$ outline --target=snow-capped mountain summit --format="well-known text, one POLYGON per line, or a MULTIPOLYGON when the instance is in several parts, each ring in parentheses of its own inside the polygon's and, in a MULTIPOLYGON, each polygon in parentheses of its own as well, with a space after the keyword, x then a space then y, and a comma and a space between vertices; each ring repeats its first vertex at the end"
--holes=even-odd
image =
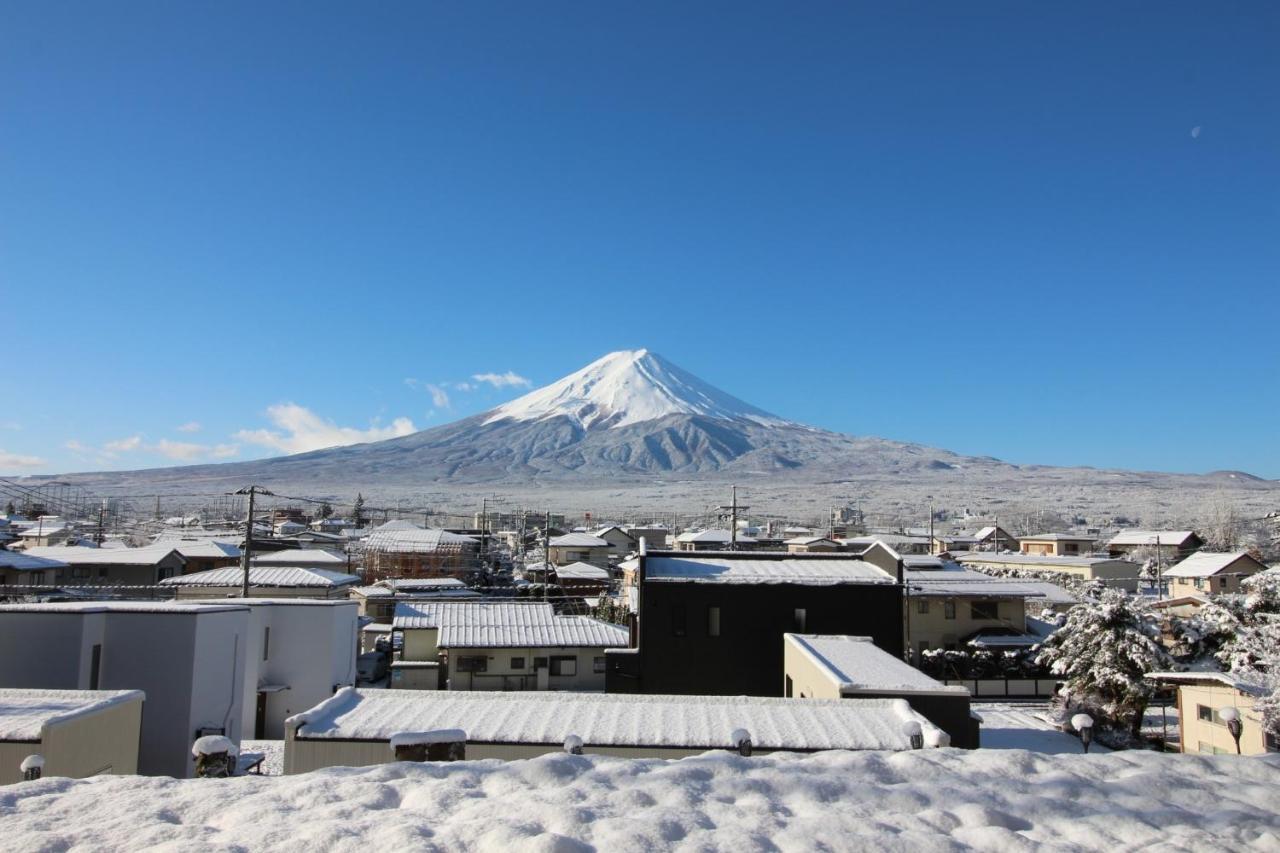
POLYGON ((674 415, 696 415, 723 420, 743 420, 766 426, 781 426, 789 423, 715 388, 647 349, 611 353, 556 382, 531 392, 494 410, 485 417, 485 425, 504 420, 537 421, 563 416, 584 429, 614 429, 674 415))

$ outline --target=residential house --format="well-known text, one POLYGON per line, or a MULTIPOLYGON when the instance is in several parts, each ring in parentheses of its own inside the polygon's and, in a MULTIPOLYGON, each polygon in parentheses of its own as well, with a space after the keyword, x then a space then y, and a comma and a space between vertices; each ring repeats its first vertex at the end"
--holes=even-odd
MULTIPOLYGON (((729 530, 712 529, 700 531, 686 531, 675 538, 675 551, 726 551, 733 547, 737 550, 753 550, 758 541, 753 537, 739 533, 735 539, 729 530)), ((656 549, 649 547, 651 551, 656 549)))
POLYGON ((998 554, 983 552, 975 552, 958 555, 955 560, 966 568, 979 568, 997 570, 1005 569, 1059 574, 1079 580, 1088 581, 1098 580, 1104 582, 1106 586, 1133 592, 1137 590, 1140 566, 1127 560, 1107 557, 1067 557, 1039 556, 1027 554, 998 554))
POLYGON ((611 576, 608 570, 583 562, 577 562, 566 565, 553 567, 552 572, 555 578, 554 582, 558 584, 567 595, 594 597, 604 594, 608 589, 611 582, 611 576))
POLYGON ((309 529, 307 525, 291 519, 286 519, 279 522, 274 525, 274 532, 276 536, 285 537, 305 532, 309 529))
POLYGON ((1203 547, 1205 541, 1193 531, 1147 530, 1127 529, 1121 531, 1108 541, 1106 548, 1108 554, 1113 557, 1126 557, 1139 549, 1150 551, 1159 550, 1162 557, 1167 563, 1172 563, 1183 559, 1203 547))
MULTIPOLYGON (((46 586, 58 583, 60 579, 69 574, 70 566, 64 561, 32 556, 22 552, 9 551, 0 547, 0 587, 46 586)), ((22 595, 22 590, 10 590, 6 592, 0 592, 0 596, 22 595)))
POLYGON ((407 601, 448 600, 464 600, 480 598, 481 593, 468 587, 456 578, 415 578, 385 579, 369 586, 353 587, 350 591, 350 598, 358 603, 360 616, 371 618, 377 623, 389 624, 393 620, 396 603, 407 601))
POLYGON ((603 690, 605 686, 605 649, 625 646, 628 641, 628 629, 583 616, 557 615, 550 603, 538 601, 509 601, 401 603, 397 607, 392 629, 403 636, 400 658, 392 667, 392 687, 435 689, 444 683, 449 690, 603 690), (405 667, 401 664, 435 664, 437 668, 405 667))
POLYGON ((1018 539, 997 525, 990 525, 981 528, 973 534, 974 546, 969 550, 995 551, 993 552, 1013 551, 1018 549, 1018 539))
POLYGON ((144 775, 193 776, 192 744, 200 735, 221 734, 238 743, 240 738, 250 608, 240 603, 106 602, 0 604, 0 648, 22 652, 0 655, 0 687, 63 690, 142 690, 147 707, 142 722, 137 770, 144 775))
POLYGON ((596 530, 592 535, 607 542, 609 546, 609 556, 615 561, 626 557, 638 548, 638 540, 629 532, 618 526, 608 526, 596 530))
POLYGON ((101 775, 135 775, 137 771, 144 694, 137 690, 100 691, 74 690, 0 689, 0 786, 23 781, 21 762, 36 754, 44 760, 43 775, 77 779, 101 775))
POLYGON ((1222 553, 1199 551, 1171 567, 1163 570, 1163 577, 1170 582, 1170 594, 1175 597, 1193 595, 1211 595, 1240 592, 1242 580, 1250 576, 1267 570, 1267 566, 1245 551, 1222 553))
POLYGON ((638 550, 640 538, 644 538, 649 549, 657 550, 667 548, 670 531, 664 527, 650 525, 646 526, 627 526, 623 529, 635 540, 636 544, 633 550, 638 550))
POLYGON ((207 538, 173 538, 165 536, 158 539, 155 544, 171 548, 184 558, 185 564, 181 570, 186 574, 239 565, 242 558, 241 550, 236 544, 230 541, 207 538))
POLYGON ((1214 672, 1163 672, 1148 674, 1147 679, 1177 687, 1177 700, 1180 748, 1183 753, 1218 754, 1236 754, 1236 743, 1222 715, 1223 710, 1230 708, 1238 715, 1242 725, 1238 752, 1244 755, 1259 755, 1280 752, 1280 739, 1263 728, 1261 717, 1255 707, 1258 700, 1271 692, 1270 687, 1230 673, 1214 672))
POLYGON ((785 540, 784 544, 788 553, 829 553, 843 550, 841 543, 827 537, 815 536, 803 536, 785 540))
POLYGON ((918 724, 926 740, 936 740, 936 726, 901 699, 795 699, 751 697, 595 695, 544 693, 486 693, 344 689, 314 708, 293 718, 286 729, 284 765, 285 774, 303 773, 328 767, 374 766, 412 757, 417 760, 432 756, 429 742, 456 741, 458 758, 514 760, 564 752, 567 742, 580 742, 583 753, 628 758, 681 758, 715 750, 742 751, 745 737, 753 754, 831 750, 906 750, 913 747, 904 725, 918 724))
POLYGON ((323 549, 290 549, 253 553, 253 566, 262 568, 279 567, 318 569, 336 572, 350 572, 351 560, 344 554, 339 554, 323 549))
POLYGON ((71 567, 55 579, 51 578, 50 583, 73 586, 96 585, 139 586, 152 586, 166 578, 181 574, 185 568, 186 561, 173 545, 161 543, 138 548, 97 548, 81 546, 55 546, 30 548, 25 551, 28 555, 65 562, 71 567))
POLYGON ((583 562, 603 568, 607 568, 613 546, 609 541, 587 533, 571 533, 550 539, 548 550, 548 561, 554 565, 565 565, 577 562, 583 562))
POLYGON ((67 544, 75 533, 73 528, 62 523, 46 523, 41 521, 18 532, 17 537, 23 548, 28 550, 37 547, 47 547, 67 544))
POLYGON ((970 712, 970 694, 963 686, 946 686, 879 648, 868 637, 785 634, 784 639, 784 697, 835 699, 903 699, 915 710, 948 734, 951 746, 970 749, 979 747, 979 720, 970 712))
POLYGON ((903 654, 902 595, 899 575, 847 554, 760 552, 689 553, 645 550, 637 558, 635 594, 629 596, 637 613, 631 648, 608 653, 607 692, 776 696, 781 694, 783 667, 782 635, 788 633, 850 634, 870 637, 891 655, 903 654))
POLYGON ((931 542, 931 553, 936 554, 950 554, 963 553, 977 550, 978 542, 975 536, 959 534, 943 535, 939 534, 932 537, 931 542))
MULTIPOLYGON (((350 590, 360 582, 358 576, 328 570, 290 567, 263 567, 254 565, 249 572, 249 588, 251 596, 265 598, 348 599, 350 590)), ((228 598, 238 595, 243 591, 244 573, 241 568, 223 568, 161 580, 160 586, 174 589, 177 598, 181 600, 228 598)))
POLYGON ((1097 541, 1093 536, 1064 533, 1044 533, 1036 535, 1017 538, 1019 551, 1024 554, 1042 556, 1077 556, 1091 554, 1097 541))
POLYGON ((876 533, 839 540, 847 551, 859 553, 878 541, 882 542, 902 555, 927 555, 931 553, 931 539, 927 536, 905 534, 883 533, 876 533))

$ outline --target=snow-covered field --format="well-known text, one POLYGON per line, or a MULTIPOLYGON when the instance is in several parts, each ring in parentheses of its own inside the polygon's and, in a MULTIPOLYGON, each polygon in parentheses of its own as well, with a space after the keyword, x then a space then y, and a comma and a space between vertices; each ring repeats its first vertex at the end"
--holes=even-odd
POLYGON ((1054 849, 1280 850, 1280 757, 1184 756, 1135 751, 1102 755, 1049 755, 1018 750, 945 750, 905 752, 835 752, 742 757, 722 751, 676 761, 630 760, 560 754, 509 763, 394 764, 362 769, 334 769, 298 776, 196 780, 103 776, 79 781, 52 778, 0 788, 0 821, 6 851, 167 849, 318 850, 747 850, 882 849, 909 851, 1054 849))
MULTIPOLYGON (((1048 721, 1049 707, 1042 703, 991 702, 987 703, 973 703, 972 710, 982 718, 981 731, 981 744, 983 749, 1022 749, 1051 754, 1074 754, 1084 752, 1079 737, 1063 732, 1048 721)), ((1100 744, 1093 744, 1090 751, 1099 752, 1111 751, 1100 744)))

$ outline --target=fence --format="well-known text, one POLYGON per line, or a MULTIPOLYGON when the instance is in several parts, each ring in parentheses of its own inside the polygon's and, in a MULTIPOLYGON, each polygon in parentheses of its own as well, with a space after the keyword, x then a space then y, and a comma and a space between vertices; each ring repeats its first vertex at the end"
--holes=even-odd
POLYGON ((949 686, 963 686, 968 690, 973 698, 992 699, 999 698, 1017 700, 1043 700, 1054 696, 1061 682, 1054 679, 1016 679, 998 678, 996 679, 948 679, 945 683, 949 686))

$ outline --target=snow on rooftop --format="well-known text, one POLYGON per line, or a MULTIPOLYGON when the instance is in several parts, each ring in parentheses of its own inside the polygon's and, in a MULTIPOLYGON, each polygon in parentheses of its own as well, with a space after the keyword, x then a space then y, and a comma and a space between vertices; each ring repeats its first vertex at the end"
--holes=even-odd
POLYGON ((1036 535, 1016 537, 1019 542, 1042 542, 1047 541, 1088 542, 1092 542, 1096 541, 1096 537, 1086 534, 1056 533, 1044 533, 1036 535))
POLYGON ((477 540, 472 537, 453 533, 440 529, 423 529, 412 525, 406 528, 377 529, 366 538, 365 545, 368 550, 392 553, 431 553, 442 550, 457 552, 467 548, 479 546, 477 540))
POLYGON ((197 615, 205 613, 240 610, 246 609, 242 603, 207 603, 163 601, 75 601, 10 604, 0 604, 0 613, 47 613, 70 614, 101 613, 152 613, 197 615))
POLYGON ((35 556, 25 552, 15 552, 0 548, 0 568, 24 571, 40 571, 50 569, 68 568, 69 564, 61 560, 35 556))
POLYGON ((136 548, 116 548, 106 549, 81 546, 47 546, 30 548, 25 552, 29 555, 62 561, 72 566, 81 565, 122 565, 153 566, 158 564, 175 552, 176 548, 172 545, 162 543, 136 548))
MULTIPOLYGON (((676 537, 676 541, 682 543, 730 543, 733 538, 730 531, 719 529, 711 529, 700 531, 688 531, 676 537)), ((748 544, 757 542, 756 538, 739 533, 735 540, 739 543, 748 544)))
POLYGON ((628 629, 588 617, 556 615, 551 604, 543 602, 519 602, 426 601, 397 603, 392 625, 398 630, 439 629, 437 645, 442 648, 587 647, 619 647, 629 643, 628 629))
POLYGON ((604 539, 585 533, 571 533, 552 538, 549 543, 551 547, 577 547, 596 548, 609 547, 609 543, 604 539))
POLYGON ((512 762, 395 763, 365 768, 339 768, 292 776, 219 780, 116 776, 45 781, 6 788, 4 830, 24 849, 118 850, 223 848, 258 851, 435 849, 442 850, 920 850, 1219 850, 1274 847, 1280 766, 1273 758, 1166 754, 1149 751, 1080 754, 1075 738, 1048 731, 1074 752, 1057 755, 1017 750, 928 749, 894 753, 833 751, 809 755, 778 753, 743 758, 724 750, 674 761, 620 759, 597 755, 554 754, 512 762))
POLYGON ((809 699, 750 697, 637 695, 531 692, 359 690, 347 687, 313 709, 292 719, 302 721, 297 738, 386 740, 401 732, 461 727, 473 742, 561 745, 569 734, 581 736, 586 747, 637 746, 697 749, 727 748, 735 728, 750 730, 754 748, 762 750, 875 749, 896 750, 910 748, 901 726, 908 719, 928 723, 901 699, 809 699))
POLYGON ((440 577, 438 578, 391 578, 378 581, 376 586, 383 586, 398 592, 432 591, 450 589, 466 589, 466 583, 454 577, 440 577))
POLYGON ((611 577, 608 571, 593 565, 581 562, 575 562, 567 565, 554 567, 555 574, 562 579, 597 580, 607 580, 611 577))
POLYGON ((95 691, 85 690, 12 689, 0 689, 0 741, 36 741, 40 739, 42 728, 49 723, 57 722, 92 713, 126 702, 144 700, 144 693, 138 690, 95 691))
POLYGON ((253 564, 263 566, 294 566, 314 564, 336 566, 346 566, 347 558, 322 549, 285 549, 280 551, 266 552, 256 552, 253 556, 253 564))
MULTIPOLYGON (((267 587, 307 587, 328 588, 353 585, 359 582, 358 576, 329 570, 300 567, 263 567, 255 566, 250 568, 250 586, 267 587)), ((160 580, 160 585, 191 587, 241 587, 244 573, 240 567, 230 566, 160 580)))
POLYGON ((950 563, 956 568, 935 570, 904 570, 904 579, 909 585, 909 595, 914 596, 975 596, 1032 598, 1043 596, 1043 590, 1033 588, 1032 584, 1019 580, 997 578, 987 574, 967 570, 950 563))
POLYGON ((1116 534, 1107 545, 1140 546, 1154 546, 1158 541, 1161 547, 1168 546, 1181 546, 1197 534, 1190 530, 1178 531, 1168 531, 1125 529, 1116 534))
POLYGON ((1055 567, 1089 567, 1101 564, 1122 562, 1121 558, 1080 556, 1062 556, 1015 554, 1003 554, 981 552, 956 555, 953 559, 962 564, 974 563, 985 565, 1006 565, 1016 567, 1044 568, 1051 570, 1055 567))
POLYGON ((1217 671, 1188 671, 1186 672, 1153 672, 1146 675, 1147 679, 1169 683, 1202 684, 1208 682, 1224 685, 1254 696, 1264 696, 1271 692, 1270 686, 1261 683, 1239 675, 1217 671))
POLYGON ((646 581, 721 584, 778 584, 829 585, 860 583, 895 583, 896 579, 878 567, 853 557, 843 558, 791 555, 785 558, 704 553, 695 556, 651 555, 644 560, 646 581))
POLYGON ((1241 559, 1245 559, 1244 571, 1259 571, 1263 568, 1245 551, 1222 553, 1200 551, 1187 557, 1173 566, 1163 571, 1164 577, 1202 578, 1215 575, 1225 570, 1241 559))
POLYGON ((944 694, 950 693, 967 694, 965 687, 948 687, 874 645, 869 637, 833 635, 804 635, 788 633, 784 635, 784 641, 792 644, 826 672, 844 693, 873 692, 894 692, 944 694))
POLYGON ((238 558, 242 556, 241 550, 235 543, 208 538, 180 538, 162 535, 155 540, 155 545, 171 548, 187 559, 215 559, 238 558))
POLYGON ((562 416, 587 429, 612 429, 673 415, 695 415, 726 420, 746 420, 765 425, 782 425, 790 423, 744 402, 706 383, 654 353, 642 349, 610 353, 576 372, 492 410, 484 422, 488 424, 503 420, 530 421, 562 416))

